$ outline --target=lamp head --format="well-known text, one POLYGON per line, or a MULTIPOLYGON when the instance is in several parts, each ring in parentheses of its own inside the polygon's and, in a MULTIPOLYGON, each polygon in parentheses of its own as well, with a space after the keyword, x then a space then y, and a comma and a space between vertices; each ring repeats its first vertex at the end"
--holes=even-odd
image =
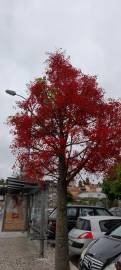
POLYGON ((16 92, 12 90, 7 90, 9 89, 5 90, 6 93, 10 95, 15 96, 16 94, 16 92))

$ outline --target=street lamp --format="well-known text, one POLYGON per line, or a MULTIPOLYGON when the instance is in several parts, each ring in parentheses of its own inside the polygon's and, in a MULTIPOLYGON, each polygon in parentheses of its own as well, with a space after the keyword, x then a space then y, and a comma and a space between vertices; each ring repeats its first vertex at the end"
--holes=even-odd
MULTIPOLYGON (((42 218, 40 224, 41 222, 40 227, 40 256, 43 257, 44 257, 44 241, 46 240, 45 229, 45 223, 47 218, 46 215, 47 212, 46 211, 47 195, 47 188, 46 190, 44 189, 43 188, 41 195, 41 214, 42 218)), ((21 95, 17 94, 15 91, 8 89, 4 91, 6 92, 6 93, 12 96, 18 96, 25 100, 27 99, 21 95)), ((31 154, 30 151, 30 147, 28 147, 28 152, 29 156, 31 154)), ((32 117, 32 112, 31 115, 32 117)))
POLYGON ((16 96, 15 95, 20 97, 24 99, 25 100, 27 99, 21 95, 17 94, 15 91, 7 89, 8 90, 5 90, 6 93, 12 96, 16 96))

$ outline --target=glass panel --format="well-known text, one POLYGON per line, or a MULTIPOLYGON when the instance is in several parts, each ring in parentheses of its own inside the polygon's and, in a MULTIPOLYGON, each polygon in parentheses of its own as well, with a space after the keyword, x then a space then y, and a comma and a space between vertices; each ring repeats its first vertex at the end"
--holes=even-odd
POLYGON ((82 216, 94 216, 94 212, 93 208, 82 208, 82 216))
POLYGON ((79 216, 82 216, 82 208, 79 208, 79 216))
POLYGON ((91 226, 90 221, 85 219, 80 219, 80 217, 77 221, 76 228, 81 229, 79 230, 84 230, 91 231, 91 226))
POLYGON ((113 236, 121 238, 121 226, 120 226, 114 230, 109 234, 112 236, 113 236))
POLYGON ((55 209, 49 216, 49 218, 56 218, 57 214, 57 209, 55 209))
POLYGON ((73 207, 74 208, 67 208, 67 216, 70 217, 76 217, 77 213, 77 209, 73 207))
POLYGON ((95 215, 101 216, 99 215, 105 216, 109 216, 110 214, 106 209, 96 208, 95 209, 95 215))
POLYGON ((106 232, 111 229, 115 226, 119 224, 120 221, 121 223, 121 220, 115 219, 117 220, 104 220, 99 222, 100 227, 102 232, 106 232))

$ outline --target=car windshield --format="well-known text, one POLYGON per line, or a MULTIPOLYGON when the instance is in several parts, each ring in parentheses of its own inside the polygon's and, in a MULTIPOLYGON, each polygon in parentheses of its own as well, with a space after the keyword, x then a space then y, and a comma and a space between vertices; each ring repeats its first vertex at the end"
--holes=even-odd
POLYGON ((95 208, 95 215, 104 216, 108 216, 112 214, 106 209, 100 208, 95 208))
POLYGON ((116 238, 121 238, 121 225, 119 226, 110 233, 109 235, 116 238))

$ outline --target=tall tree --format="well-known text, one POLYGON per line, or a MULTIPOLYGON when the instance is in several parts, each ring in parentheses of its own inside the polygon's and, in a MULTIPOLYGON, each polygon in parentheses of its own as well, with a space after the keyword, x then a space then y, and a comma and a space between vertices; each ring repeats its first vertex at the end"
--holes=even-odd
POLYGON ((12 127, 14 139, 12 146, 13 150, 17 157, 17 161, 24 166, 26 173, 37 181, 45 180, 48 176, 58 180, 57 199, 56 246, 56 251, 55 260, 56 270, 69 270, 68 252, 67 219, 66 209, 67 197, 67 185, 82 171, 86 171, 93 172, 97 171, 102 172, 114 162, 120 156, 121 140, 121 108, 120 103, 112 100, 106 102, 104 99, 104 94, 102 90, 98 85, 96 77, 83 74, 82 72, 71 65, 70 60, 62 53, 58 51, 48 56, 47 67, 45 71, 45 76, 36 80, 28 86, 28 95, 27 100, 18 103, 18 111, 15 116, 9 118, 9 123, 12 127))

